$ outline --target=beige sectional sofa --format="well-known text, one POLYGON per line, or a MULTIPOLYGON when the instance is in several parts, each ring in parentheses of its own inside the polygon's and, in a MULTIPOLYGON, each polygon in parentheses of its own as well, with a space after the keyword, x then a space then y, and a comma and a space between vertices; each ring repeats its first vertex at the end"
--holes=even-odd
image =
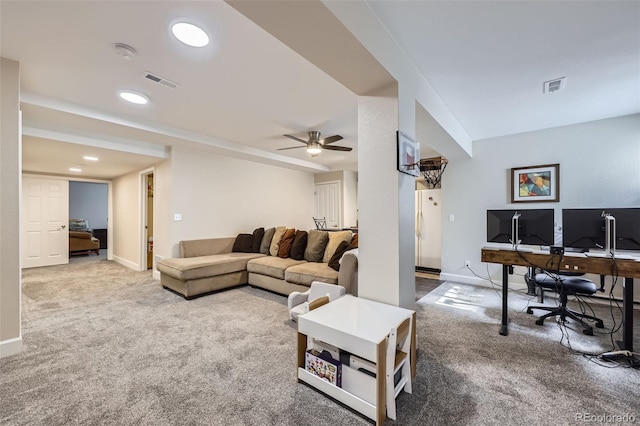
MULTIPOLYGON (((288 258, 271 255, 275 250, 265 253, 232 252, 237 237, 184 241, 179 242, 180 258, 169 258, 158 261, 157 268, 161 275, 162 286, 180 294, 188 299, 214 291, 246 284, 272 291, 286 296, 294 291, 306 291, 314 280, 343 286, 348 293, 357 295, 357 255, 347 252, 342 255, 338 272, 329 266, 328 259, 335 253, 335 244, 328 243, 322 258, 325 262, 318 262, 288 258)), ((271 249, 278 244, 275 242, 270 245, 271 249)), ((338 239, 337 233, 331 239, 338 239)), ((309 231, 315 233, 328 231, 309 231)), ((345 239, 346 233, 339 237, 345 239)))

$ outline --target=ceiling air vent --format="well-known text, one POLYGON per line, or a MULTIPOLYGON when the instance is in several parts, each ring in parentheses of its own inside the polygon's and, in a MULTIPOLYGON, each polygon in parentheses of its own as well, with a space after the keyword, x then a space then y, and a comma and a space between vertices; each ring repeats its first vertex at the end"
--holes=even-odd
POLYGON ((178 84, 170 80, 160 77, 149 72, 145 72, 144 77, 148 79, 157 83, 173 89, 177 87, 179 85, 178 84))
POLYGON ((543 82, 543 93, 552 93, 559 90, 564 89, 565 85, 565 82, 566 78, 564 77, 563 77, 543 82))

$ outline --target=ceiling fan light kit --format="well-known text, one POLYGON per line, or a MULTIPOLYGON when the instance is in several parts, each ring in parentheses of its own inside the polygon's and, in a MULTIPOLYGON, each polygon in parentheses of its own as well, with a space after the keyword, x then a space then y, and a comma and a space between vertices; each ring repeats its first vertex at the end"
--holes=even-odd
MULTIPOLYGON (((306 144, 306 151, 313 157, 317 156, 324 150, 344 151, 348 152, 353 149, 349 147, 329 145, 344 138, 340 135, 336 135, 321 139, 320 138, 320 131, 308 131, 309 140, 305 140, 295 136, 285 134, 284 136, 294 140, 306 144)), ((295 146, 291 147, 281 148, 277 150, 286 150, 290 149, 303 148, 303 146, 295 146)))

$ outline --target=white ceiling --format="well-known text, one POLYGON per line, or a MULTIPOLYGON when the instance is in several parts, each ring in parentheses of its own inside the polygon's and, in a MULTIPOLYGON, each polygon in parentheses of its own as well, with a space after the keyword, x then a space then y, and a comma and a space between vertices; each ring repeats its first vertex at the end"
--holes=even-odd
MULTIPOLYGON (((187 146, 313 171, 357 167, 357 96, 221 0, 206 2, 162 1, 76 2, 58 1, 0 1, 0 56, 20 61, 24 121, 28 135, 42 144, 54 139, 64 142, 58 149, 90 139, 98 147, 129 151, 161 161, 164 145, 187 146), (336 144, 354 147, 351 153, 325 151, 312 160, 303 149, 276 151, 297 144, 281 136, 287 132, 303 137, 308 130, 320 130, 324 135, 341 134, 345 139, 336 144), (206 28, 214 42, 201 50, 186 47, 170 36, 169 25, 182 16, 206 28), (117 90, 127 88, 146 93, 152 101, 146 108, 129 105, 117 98, 117 90), (178 89, 168 89, 143 78, 145 70, 179 83, 178 89), (119 41, 137 49, 137 56, 128 62, 117 55, 112 47, 119 41)), ((420 70, 467 133, 473 140, 640 112, 640 2, 535 2, 515 1, 505 2, 369 1, 369 5, 420 70), (542 81, 566 76, 566 90, 543 96, 542 81)), ((39 150, 25 150, 25 163, 63 167, 51 156, 37 158, 39 150)))

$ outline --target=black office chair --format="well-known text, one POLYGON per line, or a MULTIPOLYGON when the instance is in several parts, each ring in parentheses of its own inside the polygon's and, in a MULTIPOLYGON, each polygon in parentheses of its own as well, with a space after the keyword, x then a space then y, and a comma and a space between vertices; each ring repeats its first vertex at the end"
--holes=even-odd
POLYGON ((568 296, 582 295, 589 296, 594 294, 598 291, 604 291, 603 280, 601 280, 601 286, 600 290, 592 281, 580 277, 579 274, 568 272, 553 273, 530 269, 530 272, 525 276, 525 280, 530 289, 532 284, 540 288, 541 296, 545 290, 550 290, 559 294, 560 298, 560 305, 555 307, 543 306, 531 306, 527 308, 527 314, 533 314, 533 309, 548 311, 548 313, 541 316, 536 320, 536 325, 543 325, 545 318, 554 317, 560 315, 562 323, 568 317, 576 321, 582 325, 584 334, 589 335, 593 335, 593 327, 584 321, 586 319, 595 321, 597 328, 604 328, 604 324, 602 320, 596 317, 572 310, 567 307, 568 296))

